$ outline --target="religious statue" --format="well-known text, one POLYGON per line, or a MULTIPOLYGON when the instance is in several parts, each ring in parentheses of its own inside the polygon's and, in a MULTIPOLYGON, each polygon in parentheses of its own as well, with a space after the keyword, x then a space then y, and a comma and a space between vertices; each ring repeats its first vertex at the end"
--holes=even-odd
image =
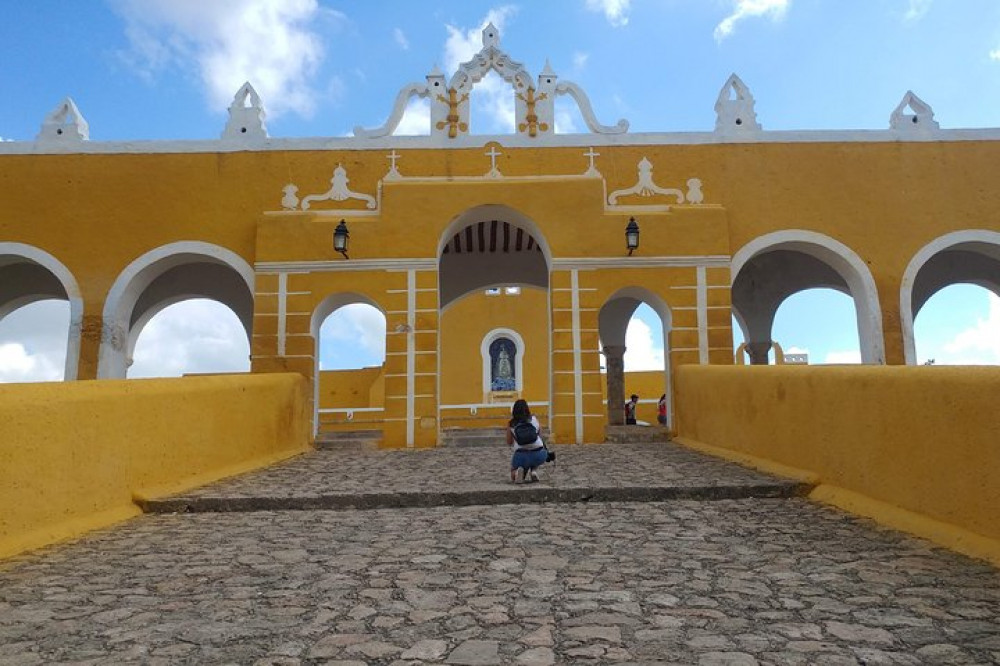
POLYGON ((492 360, 490 390, 495 391, 512 391, 516 390, 515 370, 513 361, 516 351, 513 342, 506 338, 501 338, 494 341, 490 347, 490 356, 492 360))
POLYGON ((513 379, 513 371, 508 353, 506 349, 501 349, 498 356, 496 374, 497 377, 503 379, 513 379))

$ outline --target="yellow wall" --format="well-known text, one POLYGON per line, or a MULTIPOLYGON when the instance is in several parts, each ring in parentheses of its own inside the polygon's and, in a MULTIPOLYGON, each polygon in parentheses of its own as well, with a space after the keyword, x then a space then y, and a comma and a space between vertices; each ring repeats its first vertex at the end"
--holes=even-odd
POLYGON ((151 497, 180 492, 224 477, 264 466, 310 448, 309 418, 305 410, 306 382, 299 376, 275 374, 4 385, 0 391, 0 557, 48 544, 139 514, 133 496, 151 497))
POLYGON ((320 372, 320 386, 319 403, 321 408, 363 408, 383 406, 383 396, 378 389, 384 385, 383 366, 346 370, 325 370, 320 372))
POLYGON ((549 324, 547 291, 524 286, 519 295, 500 294, 489 296, 482 291, 471 293, 451 304, 442 315, 440 324, 441 348, 441 404, 476 404, 484 401, 483 380, 482 341, 489 332, 497 328, 506 328, 516 331, 525 343, 523 362, 523 389, 521 397, 532 403, 547 402, 549 397, 549 324))
POLYGON ((1000 563, 1000 413, 996 405, 1000 367, 805 367, 801 366, 683 367, 677 372, 677 406, 679 442, 713 447, 713 451, 786 473, 800 474, 819 483, 813 497, 931 539, 958 550, 1000 563))

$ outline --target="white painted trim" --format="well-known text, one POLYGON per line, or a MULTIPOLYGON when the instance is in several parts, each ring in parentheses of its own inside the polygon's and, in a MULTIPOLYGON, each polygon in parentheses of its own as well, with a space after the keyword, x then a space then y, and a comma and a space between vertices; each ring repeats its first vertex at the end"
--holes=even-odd
POLYGON ((699 343, 699 356, 700 364, 709 364, 708 343, 707 304, 707 286, 706 269, 702 265, 696 268, 697 280, 697 323, 699 343))
POLYGON ((526 347, 523 339, 517 331, 503 327, 499 327, 490 331, 482 338, 481 345, 482 389, 485 394, 491 392, 491 360, 489 352, 490 345, 499 338, 510 338, 514 343, 516 348, 515 369, 515 385, 517 391, 523 391, 523 361, 526 351, 526 347))
POLYGON ((133 308, 144 291, 155 279, 174 266, 195 262, 177 261, 181 257, 187 255, 197 255, 220 262, 238 273, 244 279, 251 296, 254 292, 255 272, 241 256, 221 246, 199 241, 178 241, 158 247, 145 253, 131 262, 116 278, 105 299, 97 378, 125 378, 127 369, 127 355, 131 336, 130 324, 133 308))
POLYGON ((278 312, 277 343, 277 351, 279 356, 284 356, 286 352, 286 319, 287 297, 287 273, 280 273, 278 276, 278 285, 279 289, 277 303, 278 312))
POLYGON ((254 267, 259 274, 266 274, 286 272, 301 272, 305 273, 322 272, 344 272, 378 270, 395 271, 424 270, 437 270, 437 259, 362 259, 289 262, 257 262, 254 267))
POLYGON ((964 129, 938 129, 923 133, 907 133, 886 129, 868 130, 765 130, 734 135, 714 132, 649 132, 608 135, 598 134, 566 134, 544 133, 532 138, 526 134, 480 135, 461 134, 453 139, 431 136, 391 136, 367 139, 356 137, 276 138, 241 141, 199 140, 88 141, 51 143, 32 141, 0 142, 0 154, 146 154, 260 152, 281 151, 359 151, 401 149, 445 149, 479 148, 491 142, 497 142, 508 148, 559 147, 651 146, 789 143, 912 143, 920 142, 1000 141, 1000 128, 968 128, 964 129))
MULTIPOLYGON (((406 447, 413 448, 415 441, 415 431, 414 427, 415 411, 415 401, 414 397, 416 376, 415 368, 416 362, 415 349, 416 351, 415 335, 407 335, 407 356, 406 360, 407 366, 406 370, 407 396, 406 406, 407 412, 406 439, 406 447)), ((407 271, 407 326, 409 331, 414 331, 416 324, 416 271, 411 269, 407 271)))
POLYGON ((726 255, 694 255, 690 256, 647 256, 639 257, 635 256, 583 258, 556 258, 552 260, 552 270, 582 270, 608 268, 651 268, 674 267, 696 267, 700 266, 722 268, 730 268, 731 258, 726 255))
MULTIPOLYGON (((15 242, 0 242, 0 255, 13 255, 25 258, 41 266, 53 274, 63 287, 70 305, 69 327, 67 337, 66 358, 64 368, 64 380, 75 380, 78 376, 78 372, 83 322, 84 302, 77 282, 70 270, 50 253, 31 245, 15 242)), ((7 313, 0 311, 0 321, 7 313)))
MULTIPOLYGON (((440 410, 451 409, 469 409, 474 408, 478 409, 482 408, 501 407, 512 407, 514 403, 512 402, 499 402, 495 403, 477 403, 455 404, 440 405, 440 410)), ((532 403, 537 407, 549 407, 549 402, 536 402, 532 403)))
POLYGON ((579 277, 579 271, 573 268, 570 272, 571 285, 572 320, 573 331, 572 336, 573 343, 575 423, 575 443, 583 443, 584 426, 583 422, 582 349, 581 351, 579 277))
POLYGON ((372 408, 322 408, 317 411, 322 414, 331 413, 363 412, 368 413, 381 412, 385 409, 377 406, 372 408))
POLYGON ((881 311, 876 283, 866 263, 851 248, 828 236, 808 230, 791 229, 768 233, 749 242, 733 255, 731 271, 731 285, 745 265, 755 256, 764 252, 777 249, 789 249, 807 254, 821 261, 837 272, 847 284, 855 305, 862 362, 866 364, 885 364, 885 350, 881 311))
POLYGON ((936 238, 924 246, 913 256, 903 274, 900 286, 900 316, 905 364, 914 366, 917 362, 914 332, 914 322, 916 314, 912 310, 912 295, 913 285, 920 270, 933 256, 958 244, 974 242, 1000 246, 1000 232, 978 229, 971 229, 952 232, 936 238))

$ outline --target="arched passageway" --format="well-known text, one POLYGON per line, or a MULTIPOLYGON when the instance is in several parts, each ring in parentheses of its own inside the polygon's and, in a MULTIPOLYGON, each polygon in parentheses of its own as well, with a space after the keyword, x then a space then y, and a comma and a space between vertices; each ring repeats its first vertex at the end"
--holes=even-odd
MULTIPOLYGON (((630 322, 637 310, 643 304, 649 307, 659 319, 663 343, 662 383, 662 393, 666 395, 667 410, 666 425, 670 426, 673 422, 669 356, 669 335, 672 324, 671 310, 664 300, 656 294, 642 287, 626 287, 612 294, 602 307, 598 315, 599 333, 606 371, 607 395, 607 416, 609 425, 620 425, 624 423, 623 406, 626 400, 626 375, 625 358, 627 351, 627 336, 630 322)), ((659 393, 655 393, 650 399, 659 397, 659 393)))
POLYGON ((832 289, 849 295, 854 302, 861 359, 862 363, 881 364, 885 359, 881 312, 874 280, 864 262, 851 250, 834 239, 810 231, 790 230, 765 235, 749 243, 734 255, 732 263, 732 300, 733 314, 744 336, 747 351, 753 364, 766 364, 772 345, 774 319, 779 307, 789 297, 804 290, 820 288, 832 289))
POLYGON ((114 283, 105 302, 98 378, 121 378, 126 376, 139 335, 152 318, 169 306, 191 299, 210 299, 225 305, 236 314, 242 324, 249 343, 252 337, 253 299, 253 270, 241 257, 224 248, 202 242, 184 241, 160 247, 139 257, 123 270, 114 283))
POLYGON ((914 322, 921 310, 935 294, 952 285, 965 284, 981 287, 1000 297, 1000 233, 986 230, 963 230, 944 235, 930 242, 915 254, 904 273, 900 289, 900 316, 906 364, 914 364, 918 362, 914 331, 914 322))
MULTIPOLYGON (((76 379, 80 350, 80 340, 83 312, 83 303, 76 281, 68 269, 52 255, 38 248, 26 244, 0 242, 0 321, 20 308, 45 301, 55 300, 69 302, 69 325, 63 323, 59 308, 45 307, 34 307, 33 311, 44 315, 41 320, 51 335, 51 327, 65 333, 65 356, 59 376, 51 368, 35 379, 76 379)), ((21 353, 26 354, 32 343, 23 340, 10 344, 18 344, 21 353)), ((34 332, 25 330, 28 337, 37 334, 46 335, 46 331, 34 332)), ((48 354, 53 357, 55 349, 48 354)))

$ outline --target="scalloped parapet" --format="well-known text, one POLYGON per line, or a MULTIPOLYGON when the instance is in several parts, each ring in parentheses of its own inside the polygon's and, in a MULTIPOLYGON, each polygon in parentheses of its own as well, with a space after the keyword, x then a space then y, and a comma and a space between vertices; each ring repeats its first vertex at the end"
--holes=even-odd
POLYGON ((934 112, 930 106, 911 91, 907 91, 902 100, 890 116, 890 128, 902 132, 922 132, 939 129, 939 123, 934 120, 934 112))
POLYGON ((597 121, 588 97, 579 86, 571 82, 561 82, 548 61, 536 81, 522 63, 516 61, 500 48, 500 32, 493 24, 489 22, 482 31, 483 48, 466 62, 461 63, 448 80, 436 67, 428 76, 426 84, 412 83, 403 87, 397 95, 393 108, 385 124, 373 129, 354 127, 355 137, 374 138, 389 136, 397 128, 412 97, 430 98, 430 135, 443 140, 454 139, 467 134, 470 126, 470 92, 489 72, 495 72, 511 86, 515 113, 515 126, 517 133, 533 138, 554 135, 554 99, 561 94, 569 94, 577 104, 588 127, 593 132, 603 134, 618 134, 626 132, 629 125, 625 119, 612 126, 603 125, 597 121))
POLYGON ((729 78, 722 88, 715 104, 715 111, 717 116, 715 131, 721 133, 728 134, 760 131, 763 127, 757 122, 754 97, 749 89, 740 78, 734 73, 729 78))
POLYGON ((89 125, 79 110, 72 98, 66 97, 58 106, 45 117, 35 141, 43 143, 84 141, 89 139, 89 125))
POLYGON ((249 82, 245 82, 238 90, 228 110, 229 118, 222 134, 223 139, 231 140, 266 139, 268 136, 265 123, 266 113, 260 97, 253 87, 249 82))

